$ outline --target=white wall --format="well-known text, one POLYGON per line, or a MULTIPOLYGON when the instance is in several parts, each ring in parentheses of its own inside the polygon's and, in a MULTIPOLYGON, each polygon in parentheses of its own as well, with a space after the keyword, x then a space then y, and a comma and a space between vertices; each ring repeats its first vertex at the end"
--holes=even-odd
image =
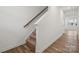
MULTIPOLYGON (((61 16, 61 12, 60 11, 57 7, 53 6, 54 7, 49 7, 48 11, 45 13, 47 14, 45 14, 40 18, 38 22, 34 23, 36 24, 36 29, 37 39, 36 43, 37 41, 36 46, 36 52, 42 52, 49 46, 54 42, 62 35, 64 30, 63 19, 61 16)), ((62 13, 62 15, 63 15, 63 14, 62 13)))
POLYGON ((77 31, 78 37, 79 40, 79 8, 78 10, 78 19, 77 26, 77 30, 78 32, 77 31))
POLYGON ((28 33, 29 33, 27 28, 23 28, 25 24, 29 21, 37 14, 43 9, 46 7, 36 6, 37 7, 32 6, 28 7, 30 6, 25 7, 27 6, 22 7, 24 6, 20 7, 21 6, 17 7, 19 6, 16 7, 12 6, 14 7, 10 6, 8 7, 6 6, 2 6, 4 7, 0 7, 0 52, 2 52, 15 47, 20 45, 24 43, 26 39, 24 38, 27 37, 28 33))

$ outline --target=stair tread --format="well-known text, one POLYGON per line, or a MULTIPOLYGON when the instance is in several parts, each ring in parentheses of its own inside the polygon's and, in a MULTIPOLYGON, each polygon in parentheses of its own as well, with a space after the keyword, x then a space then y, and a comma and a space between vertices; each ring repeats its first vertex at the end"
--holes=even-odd
POLYGON ((24 51, 28 53, 32 53, 31 49, 25 44, 22 46, 26 49, 24 51))
POLYGON ((32 50, 28 47, 29 46, 24 45, 23 44, 24 48, 25 48, 30 51, 32 50))
POLYGON ((33 45, 34 47, 36 43, 36 41, 34 39, 30 38, 26 41, 29 43, 33 45))
POLYGON ((36 39, 36 35, 32 35, 34 34, 30 35, 30 36, 32 39, 36 39))

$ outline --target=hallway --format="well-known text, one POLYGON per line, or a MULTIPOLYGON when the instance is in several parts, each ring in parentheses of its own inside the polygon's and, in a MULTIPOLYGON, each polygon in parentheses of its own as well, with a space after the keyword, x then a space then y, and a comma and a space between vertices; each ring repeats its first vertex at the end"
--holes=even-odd
POLYGON ((49 47, 43 52, 45 53, 70 53, 79 52, 79 40, 77 38, 77 32, 75 31, 66 31, 66 33, 65 33, 55 42, 49 47))

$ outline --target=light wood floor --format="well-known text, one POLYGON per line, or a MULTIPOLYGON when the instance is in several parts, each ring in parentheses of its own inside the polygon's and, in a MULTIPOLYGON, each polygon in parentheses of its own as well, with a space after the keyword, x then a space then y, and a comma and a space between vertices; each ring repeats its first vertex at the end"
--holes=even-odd
POLYGON ((77 37, 77 32, 75 31, 66 31, 66 33, 65 33, 55 42, 49 47, 43 52, 45 53, 72 53, 79 52, 79 41, 77 37))

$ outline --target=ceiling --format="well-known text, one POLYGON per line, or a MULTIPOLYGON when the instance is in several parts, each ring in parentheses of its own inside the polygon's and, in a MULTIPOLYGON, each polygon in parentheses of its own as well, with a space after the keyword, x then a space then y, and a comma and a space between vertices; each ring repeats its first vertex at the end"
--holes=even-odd
POLYGON ((74 9, 78 9, 79 7, 79 6, 60 6, 58 7, 64 11, 74 9))
POLYGON ((79 6, 62 6, 58 7, 63 11, 65 17, 67 17, 78 16, 79 6))

